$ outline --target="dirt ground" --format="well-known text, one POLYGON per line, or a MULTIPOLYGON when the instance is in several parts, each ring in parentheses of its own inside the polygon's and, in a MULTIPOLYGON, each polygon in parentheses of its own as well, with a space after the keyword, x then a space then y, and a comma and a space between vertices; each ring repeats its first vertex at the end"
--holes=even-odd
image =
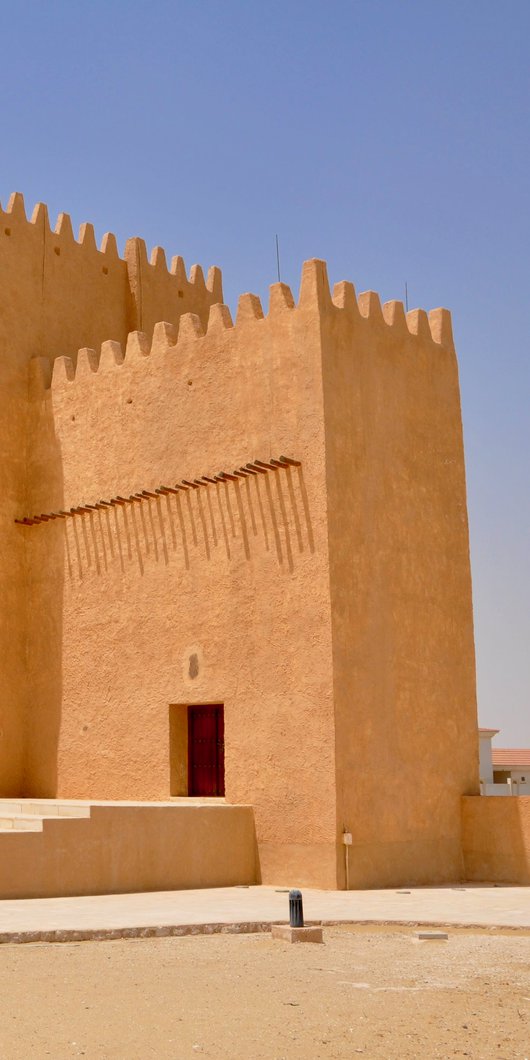
POLYGON ((360 1056, 395 1060, 467 1057, 477 1060, 523 1060, 530 1057, 530 937, 520 934, 480 934, 449 929, 448 942, 416 942, 411 928, 364 929, 341 927, 324 929, 325 945, 289 945, 265 935, 225 935, 67 944, 7 945, 0 947, 0 1060, 50 1057, 54 1060, 82 1056, 96 1060, 123 1060, 209 1058, 220 1060, 327 1060, 360 1056))

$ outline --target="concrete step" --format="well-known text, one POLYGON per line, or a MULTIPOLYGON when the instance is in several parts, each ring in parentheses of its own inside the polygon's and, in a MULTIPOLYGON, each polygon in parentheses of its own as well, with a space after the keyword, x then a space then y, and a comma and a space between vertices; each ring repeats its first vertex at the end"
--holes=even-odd
POLYGON ((18 800, 8 799, 0 799, 0 817, 4 816, 19 815, 28 816, 33 815, 45 817, 69 817, 86 818, 90 817, 90 804, 66 800, 62 801, 55 800, 23 799, 18 800))
POLYGON ((14 815, 0 816, 0 831, 43 831, 43 818, 35 815, 26 816, 14 815))
POLYGON ((256 882, 259 869, 256 856, 256 841, 252 806, 228 806, 222 803, 199 805, 186 800, 179 804, 168 802, 147 803, 66 800, 56 803, 46 800, 0 799, 0 899, 48 897, 165 891, 252 884, 256 882), (86 819, 79 821, 79 810, 86 819))

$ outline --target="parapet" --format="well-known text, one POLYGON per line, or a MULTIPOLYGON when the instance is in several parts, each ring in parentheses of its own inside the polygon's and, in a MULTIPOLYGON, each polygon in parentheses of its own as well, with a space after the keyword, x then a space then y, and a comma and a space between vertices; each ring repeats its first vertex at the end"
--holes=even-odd
MULTIPOLYGON (((420 308, 405 312, 402 301, 389 301, 382 306, 378 294, 372 291, 356 294, 353 284, 345 281, 336 284, 331 294, 325 262, 315 259, 304 262, 299 297, 297 304, 290 289, 284 282, 271 285, 268 313, 264 312, 260 298, 252 293, 242 294, 239 299, 235 324, 228 306, 218 302, 210 304, 206 323, 195 312, 183 312, 176 323, 156 322, 150 336, 139 328, 129 333, 125 347, 119 342, 107 340, 98 351, 84 347, 78 351, 77 359, 60 356, 53 361, 53 370, 44 357, 32 360, 32 378, 42 387, 70 387, 75 381, 85 380, 102 372, 117 371, 174 347, 176 353, 191 342, 203 344, 204 355, 224 338, 250 328, 267 328, 280 318, 297 320, 303 315, 316 316, 320 319, 348 322, 355 329, 375 331, 382 336, 407 341, 412 352, 417 344, 431 346, 434 355, 437 347, 453 350, 451 315, 447 309, 437 308, 427 313, 420 308)), ((177 258, 173 275, 183 282, 183 263, 177 258)), ((158 250, 149 267, 154 269, 162 268, 158 250)), ((213 294, 217 284, 217 273, 212 273, 208 290, 213 294)), ((202 284, 201 274, 196 269, 191 283, 202 284)))
POLYGON ((73 353, 83 342, 91 344, 108 336, 124 341, 128 331, 140 328, 151 331, 157 321, 162 318, 177 322, 182 313, 195 312, 206 325, 210 306, 222 300, 222 282, 220 270, 214 266, 209 269, 205 280, 201 266, 193 265, 188 274, 181 256, 174 256, 169 267, 163 249, 155 246, 149 258, 144 240, 135 237, 127 241, 123 258, 119 254, 115 234, 107 232, 98 247, 92 223, 81 224, 77 241, 68 213, 59 213, 55 226, 51 227, 46 205, 38 202, 28 220, 22 194, 14 193, 5 210, 0 204, 0 283, 8 296, 1 310, 7 333, 11 333, 16 347, 18 331, 26 346, 33 345, 32 353, 48 354, 57 345, 62 353, 73 353), (25 316, 24 327, 19 323, 21 315, 25 316))

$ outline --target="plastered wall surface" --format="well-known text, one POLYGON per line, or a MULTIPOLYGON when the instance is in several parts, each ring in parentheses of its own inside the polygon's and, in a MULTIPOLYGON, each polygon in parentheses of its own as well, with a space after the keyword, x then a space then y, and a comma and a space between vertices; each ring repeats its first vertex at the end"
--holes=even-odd
POLYGON ((90 818, 44 819, 42 832, 0 833, 0 895, 2 899, 89 895, 241 885, 259 882, 257 855, 252 808, 243 806, 91 806, 90 818))
POLYGON ((282 884, 345 885, 343 830, 351 831, 350 886, 453 880, 463 873, 460 798, 479 790, 473 640, 465 485, 457 369, 447 311, 403 313, 403 307, 339 283, 331 296, 324 262, 305 263, 298 305, 285 285, 273 284, 267 315, 254 295, 241 296, 235 326, 222 300, 219 270, 186 272, 178 257, 168 271, 163 251, 156 247, 149 262, 142 240, 130 240, 122 261, 110 236, 98 251, 89 225, 75 242, 65 214, 52 234, 44 206, 27 222, 19 197, 0 216, 0 278, 7 296, 0 309, 0 369, 6 398, 0 420, 5 491, 0 509, 0 588, 7 605, 0 613, 0 642, 5 676, 0 760, 3 794, 92 799, 166 799, 185 774, 186 762, 170 760, 187 741, 170 726, 170 711, 189 704, 224 703, 226 800, 254 806, 262 880, 282 884), (300 464, 238 479, 232 472, 256 459, 266 461, 286 454, 300 464), (24 527, 13 519, 98 504, 119 497, 115 505, 24 527), (187 480, 189 490, 131 501, 130 496, 187 480))
POLYGON ((524 796, 511 797, 481 796, 462 798, 463 843, 465 878, 471 881, 508 883, 530 885, 530 797, 524 796))
MULTIPOLYGON (((98 251, 92 225, 82 225, 76 242, 68 214, 61 214, 52 232, 45 204, 37 204, 30 220, 26 217, 23 197, 15 193, 4 211, 0 206, 0 387, 3 396, 0 417, 0 570, 0 657, 2 661, 2 682, 0 700, 0 774, 3 795, 16 794, 24 784, 24 745, 28 711, 31 706, 26 678, 26 612, 32 605, 25 592, 26 563, 23 539, 13 521, 27 503, 27 413, 28 361, 39 353, 51 359, 59 355, 75 356, 80 345, 98 345, 108 338, 124 342, 127 334, 141 318, 150 321, 154 313, 176 322, 182 312, 194 311, 206 322, 210 303, 221 300, 220 270, 210 269, 206 285, 200 267, 193 267, 188 280, 181 257, 174 259, 169 273, 161 249, 156 248, 149 264, 143 240, 129 240, 125 259, 120 259, 113 234, 106 234, 98 251)), ((61 476, 57 461, 48 469, 51 480, 61 476)))
MULTIPOLYGON (((361 887, 458 879, 462 870, 459 795, 479 791, 473 628, 464 465, 457 369, 449 314, 444 310, 404 312, 402 303, 390 302, 382 308, 377 294, 368 291, 357 298, 351 284, 337 284, 332 306, 324 273, 320 296, 321 308, 336 738, 338 824, 354 835, 350 855, 350 884, 361 887)), ((343 880, 344 852, 339 849, 338 877, 343 880)))
POLYGON ((227 471, 254 460, 287 453, 301 461, 301 466, 223 483, 91 515, 21 529, 27 540, 32 608, 29 618, 31 713, 27 766, 33 796, 163 799, 170 793, 170 704, 224 702, 227 800, 254 805, 263 879, 336 885, 335 759, 320 346, 315 314, 315 268, 307 267, 298 308, 284 285, 274 285, 266 318, 254 296, 242 296, 235 327, 225 306, 213 306, 205 335, 196 316, 183 315, 178 329, 158 325, 152 338, 131 334, 124 357, 115 345, 105 344, 100 352, 80 351, 75 374, 69 361, 55 360, 51 388, 43 388, 40 363, 34 363, 29 443, 29 512, 57 510, 227 471))

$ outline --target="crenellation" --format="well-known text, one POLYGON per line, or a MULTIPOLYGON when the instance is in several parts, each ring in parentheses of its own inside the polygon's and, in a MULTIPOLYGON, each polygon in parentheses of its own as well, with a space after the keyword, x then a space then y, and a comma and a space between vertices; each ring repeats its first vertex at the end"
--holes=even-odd
POLYGON ((61 388, 73 381, 75 377, 75 368, 73 358, 63 355, 55 358, 53 362, 52 377, 51 385, 53 389, 61 388))
POLYGON ((155 269, 159 268, 168 271, 166 255, 164 249, 160 246, 156 246, 152 248, 150 259, 150 265, 155 269))
POLYGON ((295 301, 291 290, 289 286, 281 281, 270 285, 269 292, 269 308, 268 315, 270 316, 287 309, 292 310, 295 306, 295 301))
POLYGON ((322 312, 332 305, 326 262, 320 259, 311 259, 303 263, 298 308, 317 309, 322 312))
MULTIPOLYGON (((353 283, 343 280, 334 286, 332 299, 327 300, 326 287, 327 278, 321 262, 312 261, 304 264, 303 279, 305 287, 297 307, 289 286, 282 282, 270 285, 269 313, 265 317, 259 297, 248 292, 240 296, 235 323, 228 306, 223 303, 212 303, 205 321, 196 313, 184 312, 177 322, 159 321, 154 324, 151 338, 144 330, 137 328, 128 332, 125 343, 125 354, 121 342, 107 340, 102 343, 100 356, 93 347, 82 347, 75 358, 60 358, 60 363, 52 374, 52 368, 40 372, 41 387, 61 387, 77 378, 83 378, 120 367, 125 361, 129 364, 144 361, 152 352, 163 353, 171 347, 199 339, 206 339, 247 326, 250 321, 272 321, 280 313, 315 308, 318 312, 346 314, 345 319, 363 321, 365 327, 375 327, 379 334, 381 326, 397 339, 416 339, 423 343, 433 342, 452 348, 451 316, 448 310, 436 309, 427 314, 424 310, 414 309, 406 314, 402 301, 391 300, 381 306, 379 295, 373 291, 361 292, 357 297, 353 283)), ((154 248, 150 268, 159 269, 165 261, 161 248, 154 248)), ((35 361, 45 362, 47 358, 31 358, 30 371, 36 373, 35 361)))
POLYGON ((261 320, 264 318, 264 314, 260 298, 256 295, 248 292, 239 296, 236 318, 236 327, 240 327, 250 321, 261 320))
POLYGON ((206 334, 198 315, 194 313, 184 313, 180 318, 177 345, 194 339, 203 337, 206 334))
POLYGON ((208 270, 206 281, 206 288, 211 294, 214 302, 222 302, 223 295, 222 288, 222 277, 221 270, 216 266, 210 266, 208 270))
POLYGON ((141 331, 133 331, 128 334, 125 353, 125 359, 126 363, 142 360, 146 357, 150 355, 151 349, 151 344, 146 333, 141 331))
POLYGON ((333 305, 337 308, 347 312, 351 317, 355 318, 359 317, 360 313, 354 284, 348 281, 340 281, 334 285, 332 299, 333 305))
MULTIPOLYGON (((259 296, 249 293, 240 295, 235 324, 228 306, 223 303, 210 304, 207 320, 202 320, 197 313, 184 312, 176 323, 161 320, 154 324, 151 337, 142 329, 131 330, 127 333, 124 354, 122 344, 114 340, 102 342, 100 355, 91 347, 82 347, 76 358, 69 359, 66 369, 64 357, 53 376, 52 386, 61 386, 77 377, 88 377, 100 371, 108 371, 126 363, 141 362, 153 352, 161 353, 173 346, 200 339, 206 339, 247 326, 249 322, 274 320, 279 313, 315 308, 318 312, 346 314, 345 319, 363 321, 365 327, 375 327, 379 335, 381 326, 393 336, 452 347, 451 315, 447 309, 436 309, 427 314, 424 310, 414 309, 406 314, 402 301, 391 300, 381 306, 379 295, 373 291, 361 292, 357 297, 353 283, 342 280, 334 286, 332 299, 327 300, 326 287, 327 277, 321 261, 304 263, 303 276, 305 288, 297 307, 289 286, 281 281, 270 285, 269 311, 265 317, 259 296), (76 363, 73 376, 69 363, 76 363)), ((159 268, 165 260, 161 248, 154 248, 150 268, 159 268)), ((42 375, 44 387, 51 386, 51 367, 42 375)), ((32 372, 36 371, 34 361, 46 358, 33 358, 30 363, 32 372)), ((182 258, 176 268, 183 268, 182 258)))
POLYGON ((432 337, 427 314, 424 309, 414 309, 406 312, 406 318, 407 326, 411 334, 416 336, 423 341, 431 341, 432 337))
POLYGON ((387 325, 400 331, 404 334, 408 331, 405 309, 403 302, 398 300, 391 300, 384 303, 382 309, 384 321, 387 325))
POLYGON ((55 235, 70 240, 73 244, 74 240, 74 236, 72 223, 70 215, 64 212, 59 213, 53 232, 55 235))
POLYGON ((101 239, 100 252, 110 258, 119 259, 119 254, 116 237, 113 232, 106 232, 101 239))
POLYGON ((439 307, 429 311, 428 317, 433 341, 442 345, 454 351, 454 343, 452 327, 452 320, 450 311, 445 308, 439 307))
POLYGON ((185 286, 188 282, 185 264, 183 257, 179 255, 174 255, 171 261, 170 275, 174 275, 179 285, 185 286))
POLYGON ((145 267, 149 265, 146 243, 143 238, 135 236, 127 239, 124 252, 124 259, 128 264, 130 271, 134 268, 145 267))
POLYGON ((25 207, 24 196, 19 192, 15 192, 10 195, 5 212, 11 215, 13 219, 15 219, 22 221, 27 222, 27 219, 25 207))
POLYGON ((189 283, 196 286, 196 288, 201 288, 206 289, 206 286, 202 267, 198 264, 191 265, 189 276, 189 283))
POLYGON ((361 318, 371 326, 379 330, 384 323, 396 337, 400 332, 404 339, 413 337, 421 342, 433 342, 453 348, 451 313, 445 309, 437 309, 427 312, 422 309, 414 309, 406 312, 402 301, 390 300, 381 305, 379 293, 369 290, 356 295, 354 285, 344 280, 334 285, 332 304, 337 309, 353 318, 361 318))
POLYGON ((358 305, 361 316, 369 319, 372 324, 380 325, 384 323, 382 308, 379 293, 369 290, 358 294, 358 305))
POLYGON ((78 380, 83 378, 87 378, 98 371, 99 365, 99 358, 97 352, 91 348, 85 347, 78 350, 75 372, 75 379, 78 380))
POLYGON ((210 307, 207 329, 207 334, 222 332, 234 327, 234 325, 229 307, 224 304, 216 303, 210 307))
POLYGON ((153 333, 151 348, 151 355, 168 349, 168 348, 176 345, 178 336, 178 327, 165 321, 156 322, 153 333))
POLYGON ((120 342, 113 340, 107 340, 101 344, 101 353, 99 361, 99 372, 105 372, 121 366, 124 361, 124 354, 122 346, 120 342))
POLYGON ((30 223, 37 229, 40 227, 45 230, 47 234, 51 234, 51 227, 50 225, 47 205, 39 201, 35 206, 33 210, 30 223))
POLYGON ((5 210, 0 206, 0 215, 24 226, 27 231, 36 233, 42 230, 63 240, 74 248, 82 248, 91 254, 95 253, 117 258, 122 264, 126 264, 133 275, 138 275, 138 270, 158 272, 165 277, 175 277, 176 284, 188 289, 193 286, 193 297, 205 297, 208 303, 222 300, 222 274, 218 266, 209 266, 206 282, 201 265, 192 265, 188 278, 183 258, 177 255, 173 257, 169 269, 165 249, 159 246, 154 247, 149 259, 144 239, 133 237, 126 241, 123 257, 120 257, 115 234, 105 233, 98 249, 93 223, 84 222, 80 225, 77 241, 75 238, 70 214, 63 212, 59 213, 55 226, 51 229, 47 205, 39 201, 35 206, 29 219, 26 213, 24 197, 19 191, 11 194, 5 210))
POLYGON ((98 252, 94 227, 92 223, 88 222, 84 222, 80 224, 78 240, 79 244, 90 250, 92 252, 98 252))

